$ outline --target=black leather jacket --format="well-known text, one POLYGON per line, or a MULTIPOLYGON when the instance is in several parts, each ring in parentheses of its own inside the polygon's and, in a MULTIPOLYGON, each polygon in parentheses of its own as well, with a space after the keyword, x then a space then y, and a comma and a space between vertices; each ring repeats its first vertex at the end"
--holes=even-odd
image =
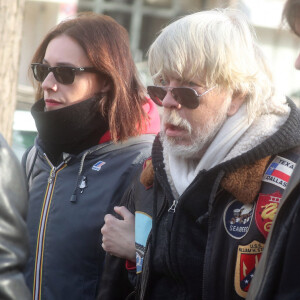
POLYGON ((22 270, 26 263, 28 251, 27 246, 27 233, 25 219, 27 208, 27 194, 26 183, 23 171, 17 159, 12 152, 3 137, 0 134, 0 300, 24 300, 31 299, 30 293, 26 285, 22 274, 22 270))

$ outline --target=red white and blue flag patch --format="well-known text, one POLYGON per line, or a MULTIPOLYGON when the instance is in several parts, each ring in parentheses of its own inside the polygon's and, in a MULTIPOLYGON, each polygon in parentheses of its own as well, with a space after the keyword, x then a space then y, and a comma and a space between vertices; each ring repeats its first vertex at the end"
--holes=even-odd
POLYGON ((295 167, 296 163, 280 156, 276 156, 271 163, 265 173, 263 177, 263 181, 268 182, 272 184, 280 187, 283 189, 285 189, 292 173, 295 167))
POLYGON ((235 290, 238 295, 243 298, 246 298, 250 285, 252 279, 261 256, 264 246, 264 244, 257 241, 254 241, 247 245, 238 245, 237 258, 235 272, 235 281, 234 279, 235 290))
POLYGON ((96 171, 100 171, 101 167, 106 163, 102 161, 99 161, 93 165, 92 170, 96 171))

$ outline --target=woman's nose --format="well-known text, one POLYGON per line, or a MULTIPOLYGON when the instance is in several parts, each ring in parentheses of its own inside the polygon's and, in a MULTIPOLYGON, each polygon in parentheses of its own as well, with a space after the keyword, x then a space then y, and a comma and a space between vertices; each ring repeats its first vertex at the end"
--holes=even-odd
POLYGON ((43 90, 47 90, 50 89, 54 91, 57 91, 57 82, 53 73, 54 72, 49 72, 49 73, 44 80, 41 85, 41 86, 43 90))

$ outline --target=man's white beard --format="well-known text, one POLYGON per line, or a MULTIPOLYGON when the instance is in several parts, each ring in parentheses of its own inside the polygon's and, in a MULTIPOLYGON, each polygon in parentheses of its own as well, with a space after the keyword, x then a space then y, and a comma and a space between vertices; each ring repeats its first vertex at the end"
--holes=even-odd
MULTIPOLYGON (((161 132, 161 140, 163 144, 164 149, 166 153, 170 153, 175 156, 179 156, 185 158, 201 158, 206 147, 208 147, 216 135, 219 130, 227 119, 227 113, 231 102, 230 98, 225 101, 223 105, 218 111, 217 115, 211 117, 207 123, 201 128, 197 128, 193 129, 190 123, 186 120, 180 117, 179 113, 174 109, 168 109, 164 108, 163 119, 163 124, 168 123, 173 125, 178 126, 184 129, 188 132, 189 136, 189 144, 187 145, 179 144, 184 140, 179 137, 172 137, 166 136, 163 129, 161 132)), ((186 141, 186 135, 185 138, 186 141)))

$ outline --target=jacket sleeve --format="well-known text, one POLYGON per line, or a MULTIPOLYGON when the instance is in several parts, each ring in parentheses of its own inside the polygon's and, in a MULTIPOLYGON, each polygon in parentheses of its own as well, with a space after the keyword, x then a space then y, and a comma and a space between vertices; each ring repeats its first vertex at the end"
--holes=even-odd
MULTIPOLYGON (((107 254, 106 255, 104 264, 104 268, 100 285, 99 292, 97 300, 106 300, 110 299, 119 300, 124 300, 128 295, 134 291, 134 288, 128 278, 128 272, 126 268, 126 260, 107 254)), ((135 210, 134 207, 134 202, 132 196, 132 191, 133 187, 132 186, 126 191, 119 204, 121 206, 125 206, 134 214, 135 210)))
MULTIPOLYGON (((272 298, 278 300, 283 299, 288 300, 299 299, 300 291, 299 279, 300 257, 299 253, 300 245, 300 238, 299 240, 300 232, 300 182, 295 189, 291 195, 291 198, 294 198, 295 204, 290 210, 293 216, 291 224, 287 229, 282 223, 282 227, 287 231, 287 236, 286 240, 283 239, 278 241, 283 244, 282 245, 284 249, 282 254, 279 258, 277 264, 277 268, 276 272, 278 280, 276 284, 277 290, 275 294, 272 298)), ((299 176, 298 179, 299 182, 299 176)))
POLYGON ((30 293, 26 285, 22 272, 26 262, 28 253, 27 242, 28 240, 25 220, 27 209, 28 196, 25 182, 24 173, 17 159, 1 135, 0 135, 0 299, 5 300, 13 300, 20 299, 24 300, 31 299, 30 293))
POLYGON ((300 162, 299 159, 281 199, 276 215, 266 241, 263 252, 258 265, 256 268, 246 299, 249 300, 290 300, 299 299, 300 291, 299 278, 300 258, 299 251, 300 245, 300 162))

